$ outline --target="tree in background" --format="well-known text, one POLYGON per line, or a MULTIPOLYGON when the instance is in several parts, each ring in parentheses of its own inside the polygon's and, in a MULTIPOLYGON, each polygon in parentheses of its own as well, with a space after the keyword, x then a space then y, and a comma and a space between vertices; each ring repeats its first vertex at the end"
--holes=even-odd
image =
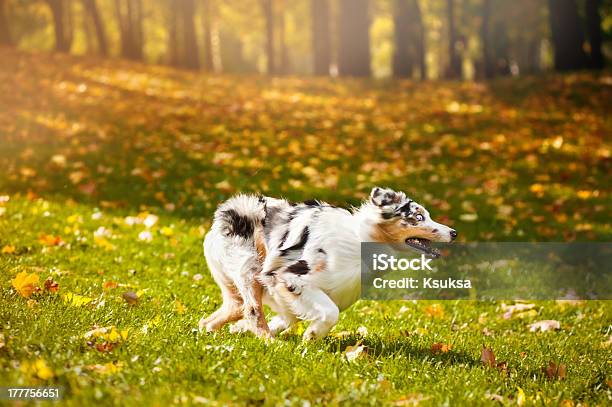
POLYGON ((457 79, 462 77, 462 60, 459 51, 461 45, 458 39, 455 23, 455 0, 447 0, 447 13, 448 35, 448 44, 449 64, 446 76, 451 79, 457 79))
POLYGON ((563 71, 581 69, 586 67, 587 59, 583 49, 584 39, 584 35, 579 16, 575 0, 549 0, 549 12, 550 24, 554 49, 554 64, 556 70, 563 71))
POLYGON ((601 26, 600 4, 600 0, 586 0, 585 9, 587 32, 590 45, 590 67, 597 69, 601 69, 604 67, 605 63, 604 57, 602 51, 602 42, 603 38, 601 26))
POLYGON ((489 26, 491 13, 491 0, 483 0, 482 9, 482 17, 480 33, 480 38, 482 49, 482 74, 484 78, 493 78, 494 73, 490 40, 489 26))
POLYGON ((396 77, 413 77, 414 66, 418 66, 420 78, 425 80, 426 74, 424 33, 424 29, 419 6, 417 0, 394 0, 393 7, 394 33, 394 42, 395 46, 392 64, 393 75, 396 77))
POLYGON ((120 31, 121 45, 121 56, 128 59, 137 60, 142 60, 143 56, 143 51, 142 18, 142 0, 115 0, 115 11, 120 31))
POLYGON ((12 38, 9 29, 7 16, 6 11, 7 5, 6 0, 0 0, 0 45, 4 45, 9 46, 13 45, 12 38))
POLYGON ((73 37, 72 32, 72 18, 70 6, 70 2, 66 0, 46 0, 52 12, 55 38, 55 50, 59 52, 69 52, 71 47, 73 37))
POLYGON ((166 25, 168 33, 167 42, 167 56, 168 60, 167 63, 172 66, 178 67, 180 63, 180 55, 179 57, 180 48, 178 34, 178 11, 174 0, 167 0, 166 4, 167 8, 166 19, 167 17, 166 25))
POLYGON ((274 13, 273 0, 261 0, 261 4, 263 15, 265 20, 266 34, 266 38, 265 45, 267 61, 267 74, 276 74, 275 67, 275 58, 274 19, 274 13))
POLYGON ((311 22, 312 44, 312 48, 314 64, 313 69, 315 75, 329 75, 329 71, 331 60, 331 52, 330 17, 330 7, 329 0, 311 0, 311 22))
POLYGON ((181 0, 179 4, 180 6, 179 10, 182 30, 182 51, 181 66, 188 69, 198 69, 199 67, 198 49, 195 31, 194 18, 196 10, 195 7, 195 0, 181 0))
POLYGON ((340 76, 355 76, 362 77, 370 75, 370 53, 368 0, 339 0, 338 29, 339 33, 338 50, 338 68, 340 76))
POLYGON ((104 56, 108 55, 108 49, 105 28, 103 23, 95 0, 82 0, 84 9, 87 14, 92 22, 95 29, 96 37, 98 48, 99 53, 104 56))
POLYGON ((290 71, 290 64, 287 46, 286 41, 286 0, 277 0, 280 7, 277 8, 278 20, 278 48, 280 52, 279 59, 279 64, 277 69, 277 73, 282 74, 288 74, 290 71))
POLYGON ((204 43, 204 70, 211 73, 214 69, 213 58, 212 19, 212 0, 203 0, 201 9, 202 11, 202 23, 204 43))

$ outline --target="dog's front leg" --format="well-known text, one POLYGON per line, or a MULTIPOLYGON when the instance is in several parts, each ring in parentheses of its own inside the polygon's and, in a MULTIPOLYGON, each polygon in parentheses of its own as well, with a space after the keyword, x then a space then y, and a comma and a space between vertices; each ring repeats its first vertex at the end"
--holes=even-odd
POLYGON ((303 340, 311 340, 324 337, 333 327, 337 323, 339 316, 339 308, 331 299, 331 298, 320 289, 306 286, 299 295, 297 295, 290 305, 293 311, 302 318, 308 320, 312 321, 303 336, 303 340))

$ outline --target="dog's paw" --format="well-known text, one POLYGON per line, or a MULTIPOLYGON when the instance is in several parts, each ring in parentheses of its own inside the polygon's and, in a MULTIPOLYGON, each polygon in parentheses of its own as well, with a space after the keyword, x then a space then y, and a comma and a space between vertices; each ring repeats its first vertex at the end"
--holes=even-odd
POLYGON ((199 320, 198 327, 198 329, 199 333, 203 333, 206 329, 207 318, 203 317, 199 320))
POLYGON ((289 325, 285 319, 277 315, 272 318, 268 324, 270 332, 274 335, 280 332, 285 331, 288 327, 289 329, 289 325))
POLYGON ((236 322, 230 325, 229 330, 229 332, 233 334, 249 332, 251 330, 249 326, 248 321, 243 319, 236 322))
POLYGON ((311 341, 319 339, 322 336, 315 330, 310 327, 308 328, 307 328, 302 337, 303 341, 311 341))

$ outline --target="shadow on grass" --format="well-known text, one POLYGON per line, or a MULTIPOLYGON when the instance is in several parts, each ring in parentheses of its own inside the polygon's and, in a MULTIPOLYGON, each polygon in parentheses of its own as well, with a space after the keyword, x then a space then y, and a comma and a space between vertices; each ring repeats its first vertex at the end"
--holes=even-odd
MULTIPOLYGON (((402 356, 409 360, 416 360, 427 361, 432 364, 436 364, 441 362, 448 365, 464 365, 476 367, 481 365, 480 360, 471 355, 461 351, 451 350, 444 352, 433 352, 430 347, 425 347, 413 344, 407 337, 383 338, 374 336, 365 338, 357 335, 350 335, 342 338, 326 337, 322 342, 324 349, 331 353, 338 354, 344 354, 349 346, 353 346, 359 343, 360 345, 365 347, 365 351, 370 358, 377 359, 381 359, 392 358, 402 356)), ((302 337, 295 334, 283 335, 283 340, 298 344, 302 341, 302 337)))

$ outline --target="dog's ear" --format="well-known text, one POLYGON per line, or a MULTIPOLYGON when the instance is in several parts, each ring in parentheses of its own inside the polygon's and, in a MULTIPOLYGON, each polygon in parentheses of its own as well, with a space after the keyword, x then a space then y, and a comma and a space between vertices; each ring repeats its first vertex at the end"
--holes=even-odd
POLYGON ((374 187, 370 194, 370 201, 375 205, 379 207, 384 207, 397 204, 402 201, 402 194, 386 188, 374 187))

